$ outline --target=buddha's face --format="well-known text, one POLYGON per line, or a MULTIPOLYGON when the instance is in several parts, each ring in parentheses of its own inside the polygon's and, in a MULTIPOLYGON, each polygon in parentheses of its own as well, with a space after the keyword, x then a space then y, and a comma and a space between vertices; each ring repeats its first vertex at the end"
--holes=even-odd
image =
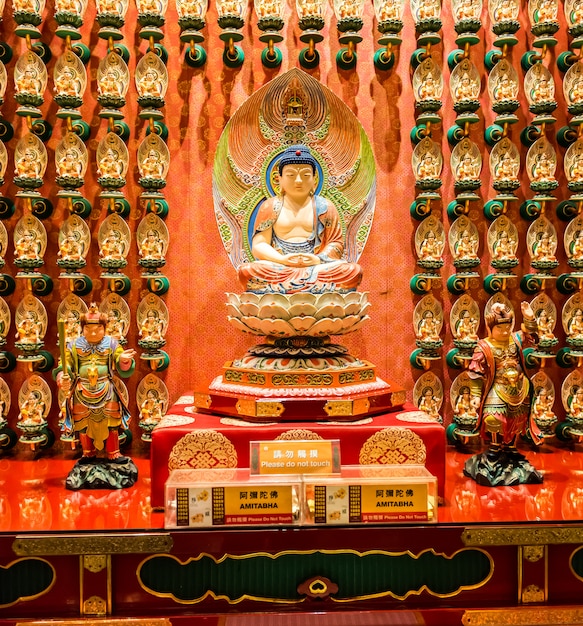
POLYGON ((280 177, 281 192, 292 197, 307 197, 315 187, 315 176, 311 165, 307 164, 290 164, 284 166, 280 177))

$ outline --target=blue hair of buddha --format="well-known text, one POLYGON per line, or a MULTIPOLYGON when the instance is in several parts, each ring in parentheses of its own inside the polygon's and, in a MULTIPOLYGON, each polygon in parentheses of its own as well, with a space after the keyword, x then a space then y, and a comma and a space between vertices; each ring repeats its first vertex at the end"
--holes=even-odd
POLYGON ((293 165, 306 164, 312 166, 313 173, 315 173, 317 164, 316 160, 312 155, 308 147, 304 145, 294 145, 287 148, 282 154, 278 164, 278 170, 281 175, 283 168, 287 165, 293 165))

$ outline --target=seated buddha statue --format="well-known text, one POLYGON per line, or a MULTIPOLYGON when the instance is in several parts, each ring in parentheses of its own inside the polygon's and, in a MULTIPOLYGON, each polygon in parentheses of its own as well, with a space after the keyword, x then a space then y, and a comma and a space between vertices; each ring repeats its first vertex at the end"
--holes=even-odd
POLYGON ((278 164, 280 196, 268 198, 259 208, 255 219, 251 245, 251 250, 255 260, 241 264, 238 268, 239 278, 245 290, 258 293, 292 293, 302 291, 321 293, 327 291, 347 292, 356 290, 363 276, 359 265, 343 260, 344 244, 341 222, 338 211, 331 202, 315 193, 316 183, 316 160, 306 145, 296 145, 288 148, 283 152, 278 164))

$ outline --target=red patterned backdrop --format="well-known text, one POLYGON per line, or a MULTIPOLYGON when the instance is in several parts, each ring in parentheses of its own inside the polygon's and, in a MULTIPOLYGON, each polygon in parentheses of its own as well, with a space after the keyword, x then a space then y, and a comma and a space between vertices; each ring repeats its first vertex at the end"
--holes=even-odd
MULTIPOLYGON (((256 90, 278 74, 298 65, 298 54, 302 47, 295 6, 289 3, 282 45, 283 61, 280 69, 265 69, 260 60, 262 45, 252 9, 243 28, 245 60, 239 70, 225 67, 216 10, 211 1, 204 32, 208 61, 200 70, 185 65, 175 6, 169 5, 162 44, 168 49, 169 86, 164 113, 172 162, 164 195, 169 203, 168 226, 171 241, 163 273, 170 279, 170 290, 163 296, 171 316, 165 349, 171 358, 169 368, 158 374, 169 389, 171 403, 187 390, 204 389, 226 361, 242 354, 253 341, 230 327, 225 314, 225 292, 239 290, 236 274, 222 246, 214 219, 211 185, 212 164, 220 133, 235 110, 256 90)), ((379 36, 371 2, 366 4, 356 69, 340 71, 335 60, 339 45, 335 19, 330 6, 322 44, 318 45, 322 63, 309 73, 341 97, 357 116, 373 144, 377 170, 377 201, 373 230, 360 261, 364 271, 362 290, 369 292, 371 321, 344 341, 353 354, 377 364, 379 376, 396 380, 410 390, 422 372, 410 366, 409 357, 415 346, 413 310, 420 297, 413 294, 408 283, 417 271, 413 236, 418 225, 408 210, 417 193, 411 166, 412 145, 409 134, 416 122, 410 58, 417 46, 409 6, 405 7, 403 39, 392 70, 377 71, 372 61, 379 36)), ((55 289, 42 299, 51 320, 44 345, 57 357, 55 318, 57 307, 69 290, 67 281, 60 281, 56 264, 58 228, 68 214, 65 202, 57 200, 53 151, 65 130, 65 122, 54 118, 57 106, 52 97, 52 67, 65 48, 65 42, 55 35, 54 4, 49 0, 43 14, 42 41, 49 45, 54 58, 48 63, 49 81, 42 112, 55 128, 47 145, 50 163, 41 192, 55 203, 54 215, 44 223, 50 237, 43 270, 54 278, 55 289)), ((106 133, 106 122, 98 116, 100 108, 95 98, 97 65, 107 50, 107 42, 99 38, 93 2, 86 12, 82 41, 92 50, 88 68, 89 83, 81 113, 92 129, 88 146, 91 161, 83 192, 94 207, 88 222, 94 239, 86 273, 93 279, 93 292, 83 299, 100 301, 107 293, 107 284, 98 278, 96 232, 108 209, 99 199, 94 160, 97 143, 106 133)), ((456 119, 448 87, 447 53, 457 48, 449 1, 443 5, 442 43, 432 47, 432 56, 443 72, 446 86, 441 113, 444 123, 432 134, 444 153, 443 202, 433 209, 448 228, 447 203, 454 199, 453 180, 448 164, 451 149, 444 134, 456 119)), ((471 48, 471 58, 482 74, 481 122, 471 127, 470 138, 480 146, 484 160, 481 192, 484 202, 493 197, 487 165, 488 148, 483 139, 483 130, 494 121, 486 88, 485 52, 493 48, 486 6, 482 14, 481 43, 471 48)), ((26 42, 15 35, 11 7, 4 9, 3 38, 14 48, 14 58, 7 65, 8 87, 1 115, 15 125, 15 136, 7 145, 10 158, 3 194, 14 199, 17 188, 11 183, 14 146, 25 131, 25 120, 16 116, 13 95, 13 70, 16 58, 26 50, 26 42)), ((130 166, 126 195, 132 207, 128 222, 133 233, 146 211, 140 206, 136 150, 146 132, 146 122, 137 118, 136 89, 132 79, 124 112, 132 133, 129 140, 130 166)), ((137 348, 136 306, 148 291, 140 274, 134 240, 126 272, 133 282, 127 297, 133 317, 127 344, 137 348)), ((148 42, 140 39, 135 7, 132 3, 122 32, 130 54, 129 66, 132 78, 137 61, 147 52, 148 42)), ((545 59, 557 83, 557 128, 567 123, 556 56, 568 48, 565 20, 560 11, 559 45, 545 59)), ((526 11, 522 12, 517 44, 509 54, 521 77, 520 58, 532 43, 526 11)), ((489 224, 476 202, 469 215, 480 231, 481 277, 490 272, 484 238, 489 224)), ((16 425, 16 393, 30 372, 21 362, 15 370, 5 375, 14 396, 9 424, 16 425)), ((455 271, 446 250, 441 285, 432 292, 442 302, 446 315, 456 298, 446 290, 445 279, 455 271)), ((516 222, 521 238, 519 276, 530 270, 523 242, 528 223, 518 216, 519 202, 511 206, 510 217, 516 222)), ((448 368, 444 355, 451 346, 451 332, 445 327, 443 358, 432 365, 432 370, 445 384, 459 373, 448 368)), ((523 164, 527 149, 520 145, 519 132, 532 118, 522 97, 518 123, 511 130, 511 138, 520 148, 523 164)), ((142 360, 128 386, 134 411, 136 384, 151 370, 142 360)), ((16 291, 6 299, 13 314, 26 289, 18 279, 16 291)), ((18 200, 14 216, 5 222, 9 235, 25 209, 18 200)), ((482 307, 488 298, 479 281, 470 293, 482 307)), ((561 185, 555 195, 560 200, 569 196, 560 166, 557 175, 561 185)), ((553 364, 547 369, 557 386, 566 373, 553 364)), ((521 169, 522 187, 517 193, 520 200, 530 195, 528 180, 521 169)), ((507 294, 516 306, 521 298, 517 280, 507 294)), ((6 256, 5 273, 16 275, 11 249, 6 256)), ((566 298, 551 287, 548 291, 559 309, 566 298)), ((550 209, 546 212, 561 236, 564 226, 550 209)), ((549 134, 559 157, 565 152, 549 134)), ((566 271, 564 252, 559 244, 562 271, 566 271)), ((12 350, 14 332, 10 330, 7 350, 12 350)), ((49 372, 42 375, 53 385, 49 372)), ((56 408, 50 423, 56 424, 56 408)))

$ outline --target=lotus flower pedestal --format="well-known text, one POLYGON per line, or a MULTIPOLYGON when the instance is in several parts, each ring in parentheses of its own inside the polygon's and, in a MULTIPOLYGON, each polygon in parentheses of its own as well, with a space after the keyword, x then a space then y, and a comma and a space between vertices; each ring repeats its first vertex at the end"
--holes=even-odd
POLYGON ((351 356, 345 347, 330 340, 330 336, 346 334, 359 328, 368 318, 367 312, 370 305, 365 294, 356 292, 344 294, 333 292, 318 294, 307 293, 262 295, 247 292, 240 295, 228 294, 228 318, 231 324, 244 332, 264 337, 264 341, 253 347, 242 357, 226 364, 221 375, 212 382, 207 393, 195 393, 195 406, 199 412, 238 417, 257 422, 346 420, 351 421, 401 408, 406 400, 404 388, 377 378, 374 364, 351 356))

